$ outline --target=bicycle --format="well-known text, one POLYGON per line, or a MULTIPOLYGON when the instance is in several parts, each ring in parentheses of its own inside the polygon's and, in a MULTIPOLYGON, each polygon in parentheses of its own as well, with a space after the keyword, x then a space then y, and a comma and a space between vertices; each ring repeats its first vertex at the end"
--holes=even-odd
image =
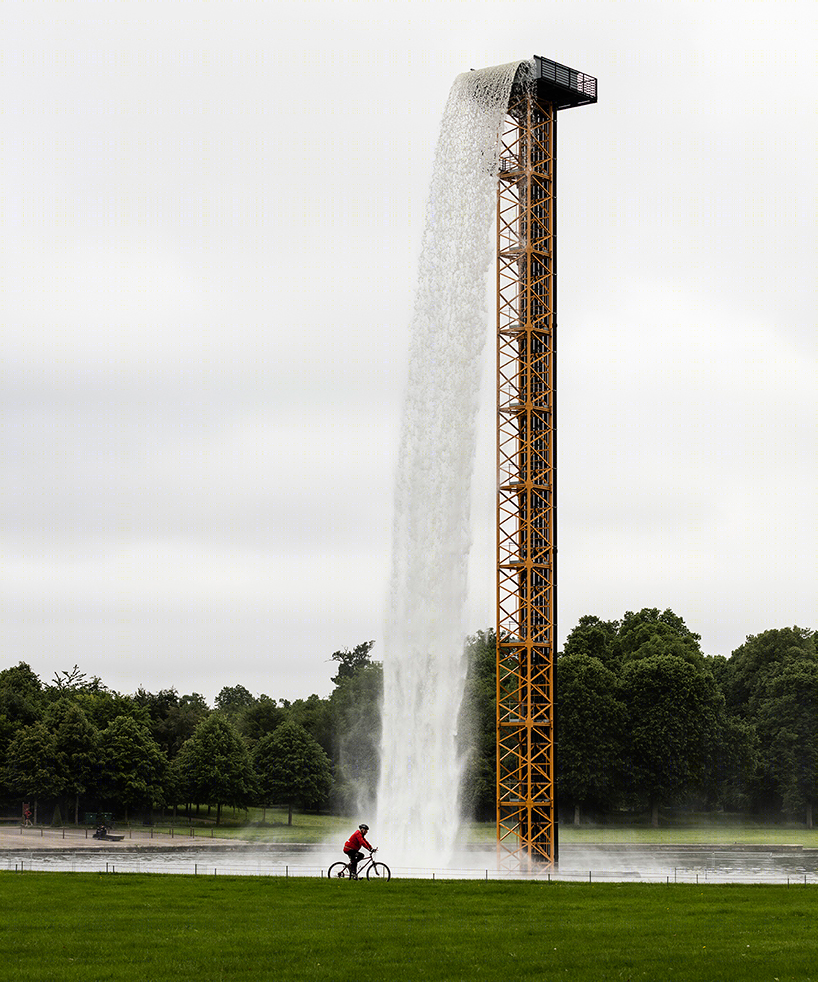
POLYGON ((373 857, 376 850, 373 850, 359 866, 355 875, 350 873, 350 863, 341 861, 332 864, 328 871, 328 878, 361 879, 365 870, 367 879, 381 879, 388 882, 391 878, 391 872, 388 866, 381 862, 376 862, 373 857))

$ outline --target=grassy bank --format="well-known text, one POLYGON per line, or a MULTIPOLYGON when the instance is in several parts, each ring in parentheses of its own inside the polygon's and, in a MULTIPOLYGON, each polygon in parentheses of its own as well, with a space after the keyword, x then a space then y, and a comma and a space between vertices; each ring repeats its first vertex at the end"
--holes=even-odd
MULTIPOLYGON (((716 823, 688 824, 684 823, 653 828, 648 825, 620 824, 576 826, 562 823, 559 828, 559 840, 561 844, 570 845, 619 844, 687 844, 720 845, 742 844, 749 845, 792 844, 818 848, 818 829, 808 829, 803 826, 776 826, 748 823, 716 823)), ((495 829, 494 824, 480 824, 472 827, 470 833, 472 841, 489 843, 494 841, 495 829)))
MULTIPOLYGON (((704 816, 669 822, 656 829, 647 824, 625 822, 600 825, 560 824, 560 842, 565 845, 628 844, 652 844, 751 845, 792 844, 818 848, 818 830, 799 826, 772 825, 729 819, 714 821, 704 816)), ((345 840, 358 823, 358 818, 308 812, 294 812, 290 826, 287 810, 274 808, 265 810, 251 808, 247 811, 225 809, 220 826, 207 817, 203 808, 201 817, 190 822, 180 817, 173 823, 169 816, 155 819, 155 831, 168 832, 173 824, 177 835, 188 835, 192 827, 195 836, 283 843, 311 843, 336 842, 345 840)), ((496 833, 494 823, 468 823, 465 839, 474 844, 493 845, 496 833)), ((149 827, 134 823, 131 827, 134 835, 149 833, 149 827)), ((373 826, 375 837, 386 848, 388 843, 373 826)), ((18 829, 20 824, 9 822, 8 827, 18 829)), ((115 830, 121 832, 126 828, 120 824, 115 830)))
MULTIPOLYGON (((560 842, 569 845, 615 844, 620 843, 645 844, 691 844, 726 845, 735 843, 748 845, 793 844, 818 848, 818 828, 808 829, 803 826, 770 825, 726 818, 715 820, 706 816, 678 818, 655 829, 647 824, 630 822, 576 826, 564 823, 560 825, 560 842)), ((359 819, 309 812, 292 814, 292 825, 287 825, 287 809, 266 809, 263 823, 261 809, 251 809, 246 813, 239 811, 234 815, 226 810, 221 826, 206 825, 218 837, 280 842, 318 843, 347 837, 359 819)), ((467 826, 467 841, 492 845, 495 840, 496 831, 494 823, 474 823, 467 826)))
POLYGON ((652 828, 648 827, 586 827, 560 826, 559 836, 561 844, 615 844, 620 843, 643 844, 687 844, 720 845, 740 844, 749 845, 798 844, 807 847, 818 848, 818 829, 736 825, 728 826, 652 828))
MULTIPOLYGON (((264 814, 261 809, 250 809, 246 814, 240 810, 234 817, 228 813, 224 815, 221 826, 211 826, 214 836, 231 839, 254 840, 276 842, 320 843, 328 839, 347 839, 358 823, 359 819, 309 812, 293 812, 292 824, 288 824, 288 809, 267 808, 264 814)), ((157 828, 162 828, 161 823, 157 822, 157 828)))
POLYGON ((813 922, 818 909, 818 887, 607 885, 392 880, 391 884, 318 880, 123 875, 0 873, 0 941, 5 952, 0 977, 43 982, 172 982, 252 979, 256 982, 414 980, 540 980, 561 977, 577 982, 623 979, 744 980, 805 980, 818 978, 818 941, 813 922))

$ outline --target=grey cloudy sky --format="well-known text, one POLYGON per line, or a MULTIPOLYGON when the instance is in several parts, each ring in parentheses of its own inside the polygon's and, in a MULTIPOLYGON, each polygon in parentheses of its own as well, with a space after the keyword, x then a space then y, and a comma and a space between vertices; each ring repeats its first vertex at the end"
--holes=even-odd
MULTIPOLYGON (((173 686, 213 698, 224 684, 289 698, 330 691, 331 651, 380 636, 389 563, 392 484, 415 265, 440 113, 456 73, 542 54, 599 77, 600 103, 560 115, 560 638, 587 612, 611 618, 641 606, 673 607, 702 638, 705 652, 728 654, 750 634, 776 626, 816 624, 815 49, 812 5, 801 2, 628 2, 280 0, 276 2, 34 2, 3 7, 0 166, 0 441, 0 627, 4 666, 25 659, 46 680, 75 663, 119 691, 173 686)), ((492 366, 486 354, 487 395, 480 425, 469 621, 476 630, 494 622, 492 366)))

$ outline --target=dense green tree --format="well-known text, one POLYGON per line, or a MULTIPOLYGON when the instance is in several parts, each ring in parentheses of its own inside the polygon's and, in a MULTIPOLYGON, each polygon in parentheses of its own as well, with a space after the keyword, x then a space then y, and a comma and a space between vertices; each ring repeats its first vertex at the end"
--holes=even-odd
POLYGON ((45 699, 43 688, 39 678, 25 662, 21 662, 17 665, 0 671, 0 714, 16 727, 36 722, 40 715, 45 699))
POLYGON ((758 727, 762 745, 765 749, 763 764, 767 781, 775 788, 781 799, 783 809, 789 816, 805 816, 808 827, 813 828, 813 808, 818 798, 818 661, 797 659, 787 663, 771 680, 767 696, 761 703, 758 715, 758 727))
POLYGON ((106 799, 123 807, 127 822, 129 810, 136 807, 146 807, 152 812, 153 806, 164 803, 163 789, 168 766, 167 757, 154 740, 147 724, 130 716, 118 716, 100 734, 103 765, 103 794, 106 799))
POLYGON ((658 825, 659 806, 673 804, 683 793, 704 780, 707 754, 714 743, 717 724, 718 693, 711 675, 675 653, 636 658, 623 666, 620 688, 628 716, 626 723, 625 777, 632 800, 650 805, 653 826, 658 825))
POLYGON ((261 779, 270 790, 270 798, 288 805, 288 824, 292 824, 292 806, 318 809, 326 802, 331 790, 332 775, 330 761, 316 740, 302 727, 290 720, 279 726, 269 738, 269 746, 264 761, 260 761, 260 765, 268 769, 261 779))
POLYGON ((729 663, 727 658, 722 655, 716 655, 712 656, 704 655, 704 667, 713 677, 720 691, 724 693, 725 684, 729 671, 729 663))
POLYGON ((252 760, 256 783, 256 803, 263 808, 262 822, 266 820, 266 809, 277 803, 277 794, 279 789, 275 779, 277 772, 275 759, 276 751, 276 746, 274 742, 274 730, 262 736, 254 748, 252 755, 252 760))
POLYGON ((353 677, 358 670, 371 664, 370 653, 375 641, 371 640, 357 645, 352 649, 345 648, 332 653, 331 659, 339 663, 338 673, 330 679, 336 686, 344 681, 353 677))
POLYGON ((256 701, 255 697, 241 684, 223 687, 215 699, 215 708, 226 717, 236 718, 244 711, 253 706, 256 701))
POLYGON ((700 636, 690 631, 685 624, 683 619, 668 609, 661 613, 657 608, 644 608, 637 613, 626 612, 620 624, 618 634, 618 643, 622 658, 626 661, 641 658, 669 655, 682 658, 698 668, 704 668, 704 659, 700 646, 700 636))
MULTIPOLYGON (((132 698, 100 686, 99 688, 88 688, 72 691, 70 695, 82 709, 89 721, 101 732, 119 717, 131 718, 144 725, 149 725, 149 716, 145 708, 136 704, 132 698)), ((58 690, 53 690, 55 698, 61 698, 66 694, 58 690)))
MULTIPOLYGON (((8 747, 18 727, 5 715, 0 712, 0 761, 6 760, 8 747)), ((0 788, 2 785, 2 768, 0 768, 0 788)))
POLYGON ((19 729, 9 744, 4 771, 4 782, 15 798, 31 798, 34 802, 34 820, 36 824, 39 801, 55 799, 64 792, 66 761, 57 751, 53 735, 41 721, 19 729))
POLYGON ((733 716, 726 712, 720 691, 716 697, 717 713, 715 733, 706 761, 702 784, 703 803, 706 810, 723 809, 730 811, 742 811, 750 809, 752 802, 753 787, 760 764, 760 745, 755 725, 733 716))
POLYGON ((564 656, 583 655, 596 658, 606 667, 616 670, 620 655, 620 648, 618 636, 620 621, 604 621, 594 615, 585 615, 580 618, 578 625, 569 634, 566 640, 563 653, 564 656))
POLYGON ((176 757, 185 741, 191 737, 202 720, 210 714, 210 710, 203 696, 198 693, 194 692, 179 697, 178 704, 169 708, 168 715, 161 734, 170 757, 176 757))
POLYGON ((478 632, 466 640, 467 671, 462 704, 458 722, 459 749, 464 756, 465 765, 461 794, 463 814, 485 821, 494 820, 496 813, 496 636, 493 629, 478 632))
POLYGON ((328 755, 332 754, 333 740, 333 722, 330 701, 314 694, 305 699, 298 699, 289 705, 286 712, 286 718, 303 727, 319 744, 328 755))
POLYGON ((774 678, 791 664, 802 662, 815 663, 818 659, 816 648, 816 633, 811 630, 793 627, 767 630, 758 635, 748 636, 744 644, 735 650, 726 665, 722 683, 729 710, 739 716, 749 720, 755 719, 763 701, 768 697, 774 678))
POLYGON ((174 688, 162 690, 156 693, 150 693, 141 688, 133 696, 134 702, 148 714, 151 732, 157 743, 170 759, 174 758, 181 748, 182 744, 192 735, 201 719, 210 712, 203 697, 197 693, 179 697, 174 688))
POLYGON ((287 718, 287 711, 268 695, 261 694, 254 704, 243 711, 237 719, 237 726, 241 734, 251 746, 255 746, 262 738, 271 733, 287 718))
POLYGON ((626 708, 620 699, 617 677, 597 658, 582 654, 560 656, 557 665, 556 708, 557 732, 557 775, 559 798, 574 805, 574 824, 580 824, 581 809, 587 807, 608 811, 616 805, 621 785, 623 744, 625 737, 626 708))
POLYGON ((73 797, 74 823, 79 824, 79 799, 88 791, 95 769, 100 761, 100 750, 99 733, 87 718, 80 705, 71 698, 63 697, 49 706, 44 715, 44 724, 52 734, 57 755, 64 764, 64 793, 73 797))
POLYGON ((134 703, 138 706, 143 707, 146 711, 151 723, 151 730, 155 721, 162 721, 166 719, 171 709, 178 705, 179 701, 178 693, 174 687, 163 689, 153 693, 140 686, 131 697, 134 703))
POLYGON ((222 804, 237 808, 245 808, 250 804, 254 789, 254 777, 251 759, 246 745, 229 719, 219 712, 214 712, 200 722, 192 736, 181 748, 174 771, 179 788, 187 800, 196 804, 215 804, 217 808, 216 824, 220 824, 222 804))
POLYGON ((381 733, 381 716, 380 709, 383 692, 383 670, 380 662, 363 663, 337 685, 330 697, 330 709, 333 739, 333 759, 335 763, 334 802, 337 809, 347 814, 358 810, 371 808, 375 800, 379 769, 379 757, 381 733))

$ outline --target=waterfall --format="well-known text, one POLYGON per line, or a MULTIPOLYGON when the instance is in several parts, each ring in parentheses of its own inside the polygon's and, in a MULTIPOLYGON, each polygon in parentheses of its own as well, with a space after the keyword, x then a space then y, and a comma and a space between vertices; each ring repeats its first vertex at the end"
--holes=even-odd
POLYGON ((429 194, 411 330, 407 388, 396 479, 392 574, 385 629, 381 759, 376 834, 392 862, 407 865, 445 865, 452 855, 460 823, 458 802, 463 763, 458 752, 457 725, 465 678, 463 613, 470 537, 470 499, 482 358, 487 334, 486 279, 493 252, 491 237, 496 198, 500 129, 516 74, 530 63, 514 63, 459 75, 454 81, 443 115, 429 194))

